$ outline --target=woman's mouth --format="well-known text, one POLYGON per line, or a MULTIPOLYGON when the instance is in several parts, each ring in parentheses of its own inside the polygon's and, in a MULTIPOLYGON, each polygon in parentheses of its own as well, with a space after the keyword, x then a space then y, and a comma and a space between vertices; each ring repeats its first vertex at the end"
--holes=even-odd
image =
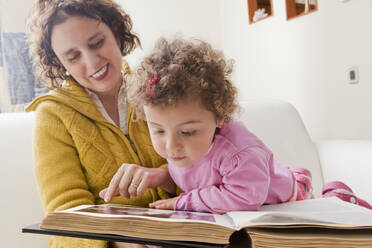
POLYGON ((91 76, 92 77, 97 80, 101 80, 102 79, 107 75, 108 71, 108 63, 107 65, 103 67, 98 71, 91 76))

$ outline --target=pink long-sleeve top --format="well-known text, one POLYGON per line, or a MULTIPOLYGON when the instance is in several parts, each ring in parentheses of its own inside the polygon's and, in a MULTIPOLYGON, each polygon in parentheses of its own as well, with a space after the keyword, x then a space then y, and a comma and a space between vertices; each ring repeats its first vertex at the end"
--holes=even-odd
POLYGON ((168 161, 169 165, 169 172, 173 180, 183 191, 176 203, 175 209, 182 210, 190 210, 202 212, 224 213, 229 211, 256 210, 263 204, 271 204, 289 201, 294 193, 295 178, 289 168, 281 165, 274 160, 272 151, 257 137, 246 128, 243 123, 236 121, 224 125, 215 136, 213 145, 208 153, 200 160, 186 167, 179 167, 168 161))

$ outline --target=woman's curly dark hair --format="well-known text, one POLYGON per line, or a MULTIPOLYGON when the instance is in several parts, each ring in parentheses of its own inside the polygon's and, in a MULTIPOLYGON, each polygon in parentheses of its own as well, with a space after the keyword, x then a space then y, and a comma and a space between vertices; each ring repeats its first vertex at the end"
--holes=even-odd
POLYGON ((138 36, 132 33, 132 23, 131 19, 118 4, 110 0, 36 0, 33 5, 27 23, 27 34, 30 52, 42 83, 51 89, 60 87, 63 80, 67 78, 65 73, 65 69, 54 52, 51 45, 51 38, 52 30, 55 25, 62 23, 71 16, 82 16, 94 19, 104 23, 110 28, 118 42, 123 56, 128 54, 141 44, 138 36))
POLYGON ((161 38, 157 42, 154 49, 151 54, 144 59, 132 75, 128 75, 127 80, 127 90, 128 100, 135 112, 138 119, 144 119, 143 105, 155 105, 168 106, 173 105, 182 100, 192 97, 196 97, 201 99, 203 105, 214 114, 217 120, 230 121, 233 113, 237 107, 236 99, 237 95, 237 89, 233 85, 230 78, 233 67, 233 60, 226 61, 222 52, 213 49, 211 45, 205 42, 198 40, 187 40, 177 37, 171 41, 161 38), (151 82, 156 75, 159 81, 152 85, 151 82))

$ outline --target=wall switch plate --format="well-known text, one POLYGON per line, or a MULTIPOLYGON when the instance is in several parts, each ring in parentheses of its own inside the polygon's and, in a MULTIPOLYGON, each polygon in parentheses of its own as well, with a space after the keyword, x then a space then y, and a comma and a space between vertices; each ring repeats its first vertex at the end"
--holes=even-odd
POLYGON ((359 76, 358 67, 352 67, 348 69, 347 78, 349 83, 351 84, 355 84, 359 82, 359 76))

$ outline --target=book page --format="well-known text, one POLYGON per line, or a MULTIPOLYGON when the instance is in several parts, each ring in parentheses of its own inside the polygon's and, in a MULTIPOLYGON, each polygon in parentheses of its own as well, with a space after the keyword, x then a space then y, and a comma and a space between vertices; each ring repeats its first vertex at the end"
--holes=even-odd
POLYGON ((321 198, 270 205, 265 205, 260 208, 259 211, 240 211, 227 213, 233 219, 235 224, 240 228, 249 227, 290 225, 311 226, 324 226, 344 228, 361 227, 359 228, 365 227, 372 228, 372 211, 363 207, 343 201, 336 197, 330 197, 326 198, 321 198))
POLYGON ((372 247, 372 229, 360 229, 346 230, 323 228, 308 228, 249 228, 248 232, 250 236, 254 241, 254 245, 261 247, 291 248, 312 248, 316 247, 329 248, 347 248, 356 247, 363 248, 372 247))
POLYGON ((149 208, 145 208, 126 205, 106 204, 101 205, 83 205, 73 208, 59 212, 77 214, 93 216, 107 218, 134 218, 149 219, 158 221, 169 222, 190 222, 207 223, 225 226, 231 228, 232 226, 230 219, 224 215, 220 215, 208 213, 204 213, 187 211, 165 210, 149 208))

